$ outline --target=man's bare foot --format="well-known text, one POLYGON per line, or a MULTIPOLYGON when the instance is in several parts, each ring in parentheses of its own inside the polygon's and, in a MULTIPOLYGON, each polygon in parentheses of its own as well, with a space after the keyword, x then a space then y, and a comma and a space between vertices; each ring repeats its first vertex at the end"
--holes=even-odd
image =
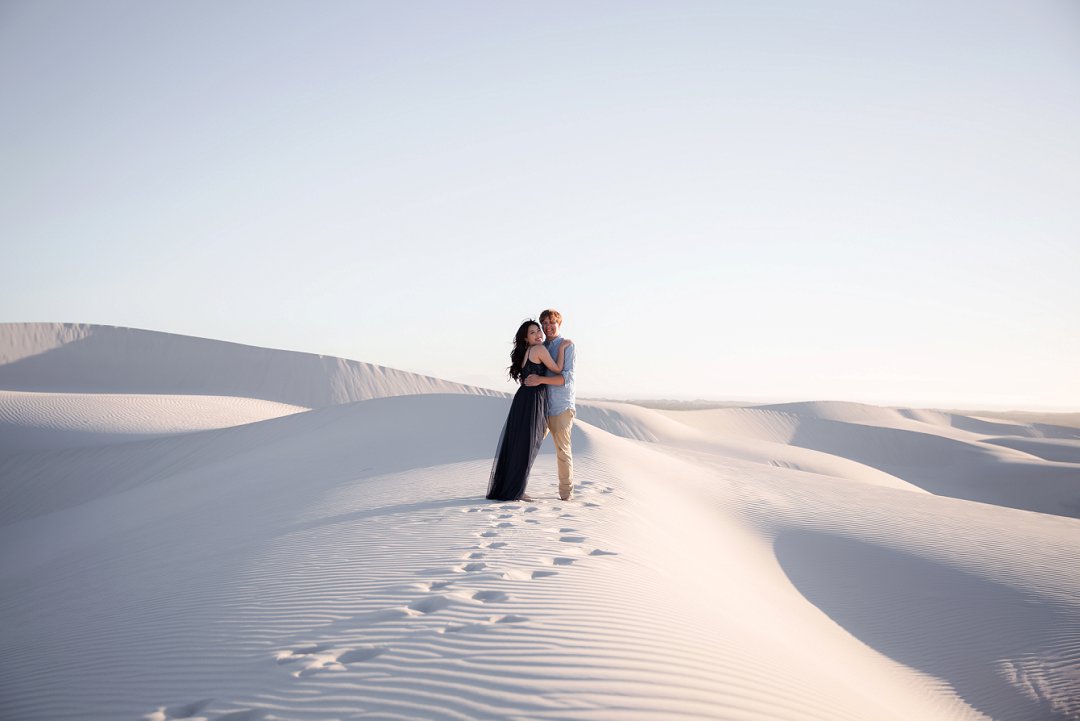
POLYGON ((520 499, 521 500, 527 502, 532 502, 535 500, 534 499, 526 494, 523 494, 520 499))

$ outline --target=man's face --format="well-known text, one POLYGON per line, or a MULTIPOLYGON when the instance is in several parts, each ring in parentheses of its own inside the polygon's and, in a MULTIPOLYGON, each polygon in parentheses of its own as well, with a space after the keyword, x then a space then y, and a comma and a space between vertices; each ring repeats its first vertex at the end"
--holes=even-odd
POLYGON ((544 334, 548 340, 557 336, 559 332, 559 323, 554 320, 554 318, 549 316, 542 321, 541 323, 544 334))

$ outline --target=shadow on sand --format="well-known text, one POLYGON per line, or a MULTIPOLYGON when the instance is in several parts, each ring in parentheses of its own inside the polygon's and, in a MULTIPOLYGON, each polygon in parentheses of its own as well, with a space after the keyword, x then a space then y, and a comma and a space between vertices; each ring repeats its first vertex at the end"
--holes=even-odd
POLYGON ((851 539, 803 530, 782 532, 775 541, 775 553, 784 571, 804 597, 859 640, 896 661, 949 683, 964 701, 997 721, 1025 721, 1080 718, 1080 606, 1056 603, 930 560, 851 539))

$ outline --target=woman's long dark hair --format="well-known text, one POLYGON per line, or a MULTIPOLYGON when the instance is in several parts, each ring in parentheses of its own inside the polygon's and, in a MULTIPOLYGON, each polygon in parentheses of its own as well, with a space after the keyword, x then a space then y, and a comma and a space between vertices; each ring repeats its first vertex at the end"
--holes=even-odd
POLYGON ((522 368, 528 348, 527 336, 530 326, 536 325, 540 329, 540 325, 537 321, 529 319, 523 322, 516 332, 514 342, 514 347, 511 352, 511 363, 508 369, 510 378, 516 382, 519 382, 522 372, 522 368))

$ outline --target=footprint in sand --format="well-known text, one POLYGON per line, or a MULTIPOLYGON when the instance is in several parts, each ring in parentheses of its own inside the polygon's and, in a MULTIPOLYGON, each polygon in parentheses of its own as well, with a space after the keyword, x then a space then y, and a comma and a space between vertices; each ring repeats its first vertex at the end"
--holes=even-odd
POLYGON ((274 657, 278 664, 296 664, 302 667, 291 674, 295 677, 303 677, 324 671, 337 671, 346 670, 347 664, 364 662, 383 654, 387 649, 383 647, 369 646, 358 648, 337 648, 324 643, 297 647, 278 652, 274 657))
POLYGON ((491 530, 477 534, 483 538, 489 538, 496 537, 499 535, 497 531, 491 530))
POLYGON ((508 542, 500 541, 493 541, 483 545, 489 549, 498 549, 503 548, 509 545, 508 542))
POLYGON ((490 630, 495 624, 508 624, 523 623, 529 621, 528 617, 515 614, 491 617, 486 621, 467 624, 450 624, 440 631, 442 633, 463 633, 482 632, 490 630))
POLYGON ((527 513, 534 513, 538 511, 538 508, 534 507, 527 507, 524 512, 527 513))
POLYGON ((416 585, 421 590, 425 592, 431 592, 440 590, 448 587, 453 584, 453 580, 443 580, 439 581, 424 582, 416 585))
POLYGON ((507 593, 495 590, 489 590, 485 591, 480 591, 473 594, 472 598, 482 603, 489 603, 509 601, 510 597, 507 593))
POLYGON ((531 579, 538 579, 552 576, 557 575, 558 572, 554 571, 539 570, 531 572, 531 579))
POLYGON ((345 653, 338 657, 338 663, 343 664, 358 663, 370 660, 384 653, 386 649, 382 647, 371 647, 347 650, 345 653))
POLYGON ((587 502, 583 504, 583 505, 588 508, 599 508, 600 504, 593 502, 587 502))
POLYGON ((292 649, 280 651, 276 654, 275 659, 280 663, 288 663, 309 655, 320 653, 331 648, 333 644, 305 644, 292 649))
POLYGON ((528 518, 524 520, 526 521, 524 522, 531 524, 538 524, 542 522, 538 519, 528 518))
POLYGON ((612 556, 619 555, 617 552, 613 552, 600 549, 595 549, 590 552, 589 556, 612 556))
POLYGON ((324 629, 365 627, 381 623, 399 621, 412 615, 404 606, 390 607, 361 613, 333 622, 324 629))
POLYGON ((457 566, 452 569, 456 572, 472 573, 487 569, 487 564, 481 561, 476 561, 457 566))
POLYGON ((406 607, 411 611, 415 613, 425 615, 433 613, 448 607, 454 603, 452 599, 443 595, 432 595, 412 602, 406 607))
POLYGON ((469 553, 465 554, 463 557, 467 559, 480 559, 485 557, 485 553, 481 551, 476 551, 469 553))
POLYGON ((251 709, 229 712, 210 717, 202 713, 212 703, 214 699, 205 700, 170 708, 159 707, 157 711, 143 716, 148 721, 170 721, 194 718, 207 719, 207 721, 260 721, 266 718, 268 711, 251 709))
POLYGON ((509 528, 514 526, 514 522, 505 521, 494 525, 495 528, 509 528))
POLYGON ((154 712, 143 717, 149 721, 171 721, 174 719, 183 719, 193 717, 198 715, 216 699, 211 698, 199 701, 172 707, 160 707, 154 712))
POLYGON ((522 623, 526 622, 530 619, 524 615, 510 614, 494 619, 492 623, 522 623))
POLYGON ((584 543, 587 539, 583 536, 572 536, 569 535, 565 536, 561 536, 559 540, 566 543, 584 543))

